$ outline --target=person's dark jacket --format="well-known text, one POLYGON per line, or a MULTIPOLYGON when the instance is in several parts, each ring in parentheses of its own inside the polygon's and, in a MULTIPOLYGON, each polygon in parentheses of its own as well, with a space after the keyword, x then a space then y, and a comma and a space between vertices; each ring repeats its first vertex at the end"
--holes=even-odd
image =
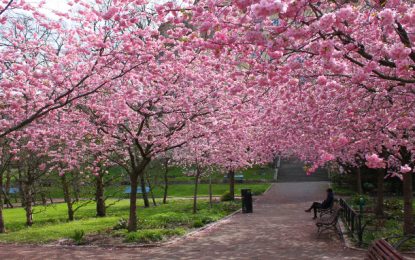
POLYGON ((327 197, 322 203, 322 208, 325 209, 332 207, 334 199, 334 195, 333 192, 328 192, 327 197))

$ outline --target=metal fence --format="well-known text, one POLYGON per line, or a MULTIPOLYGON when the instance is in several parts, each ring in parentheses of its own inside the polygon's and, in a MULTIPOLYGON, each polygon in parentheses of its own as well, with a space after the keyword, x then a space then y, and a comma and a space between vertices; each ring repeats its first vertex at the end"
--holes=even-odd
POLYGON ((342 207, 341 215, 343 220, 350 232, 357 240, 359 245, 363 244, 362 243, 363 238, 363 234, 365 226, 362 222, 363 215, 357 212, 353 209, 341 198, 340 198, 339 202, 341 207, 342 207))

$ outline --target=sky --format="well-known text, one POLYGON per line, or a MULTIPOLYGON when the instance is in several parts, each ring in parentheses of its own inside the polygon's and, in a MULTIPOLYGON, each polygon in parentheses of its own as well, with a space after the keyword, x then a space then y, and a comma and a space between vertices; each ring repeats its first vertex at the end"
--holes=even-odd
POLYGON ((69 6, 65 3, 68 1, 64 0, 46 0, 46 4, 47 8, 51 9, 52 10, 64 11, 68 9, 69 6))

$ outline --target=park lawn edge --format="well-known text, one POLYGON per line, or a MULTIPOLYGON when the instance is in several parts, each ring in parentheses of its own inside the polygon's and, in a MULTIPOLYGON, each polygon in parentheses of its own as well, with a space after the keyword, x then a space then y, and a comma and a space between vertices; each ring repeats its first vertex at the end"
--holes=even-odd
MULTIPOLYGON (((79 225, 85 227, 89 226, 91 222, 97 222, 102 226, 97 230, 88 231, 88 229, 85 230, 85 237, 97 235, 104 235, 109 237, 113 236, 114 232, 111 227, 121 218, 118 216, 108 216, 103 218, 97 217, 91 217, 84 219, 78 219, 73 222, 64 222, 61 224, 70 225, 75 222, 79 225), (109 233, 105 234, 105 231, 110 231, 109 233)), ((39 240, 36 243, 37 236, 31 237, 29 232, 28 238, 18 241, 13 238, 9 239, 0 237, 0 244, 7 245, 7 244, 16 245, 51 246, 66 246, 64 245, 58 244, 58 242, 63 240, 67 241, 71 240, 68 236, 63 234, 59 237, 47 238, 39 240)), ((195 231, 202 230, 211 225, 218 222, 241 210, 239 209, 231 211, 212 222, 205 224, 199 228, 194 228, 190 227, 184 228, 185 234, 177 236, 176 235, 165 238, 159 242, 151 242, 150 244, 155 244, 164 243, 176 237, 180 238, 180 239, 195 231)), ((58 232, 59 234, 59 229, 56 231, 56 225, 44 225, 36 228, 43 230, 49 227, 51 232, 58 232)), ((142 245, 149 246, 150 243, 123 242, 123 246, 133 246, 142 245)), ((26 231, 32 227, 6 233, 5 235, 21 231, 23 235, 27 235, 26 231)), ((200 198, 199 202, 207 204, 208 200, 205 198, 200 198)), ((94 245, 80 245, 83 246, 96 246, 94 245)), ((71 230, 71 232, 75 232, 76 228, 71 230)), ((108 245, 104 245, 106 248, 108 245)))

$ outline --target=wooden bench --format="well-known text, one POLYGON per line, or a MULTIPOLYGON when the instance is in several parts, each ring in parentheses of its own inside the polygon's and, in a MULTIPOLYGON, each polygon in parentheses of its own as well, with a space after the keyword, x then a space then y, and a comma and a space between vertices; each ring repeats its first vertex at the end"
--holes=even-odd
POLYGON ((318 229, 318 236, 322 233, 327 230, 333 229, 341 238, 342 234, 339 228, 338 227, 338 221, 340 214, 341 207, 337 207, 332 209, 331 212, 326 212, 328 213, 323 215, 316 221, 316 225, 318 229))
POLYGON ((390 244, 385 240, 384 239, 380 239, 378 240, 377 240, 370 246, 366 256, 365 259, 376 260, 404 260, 405 258, 390 244))

